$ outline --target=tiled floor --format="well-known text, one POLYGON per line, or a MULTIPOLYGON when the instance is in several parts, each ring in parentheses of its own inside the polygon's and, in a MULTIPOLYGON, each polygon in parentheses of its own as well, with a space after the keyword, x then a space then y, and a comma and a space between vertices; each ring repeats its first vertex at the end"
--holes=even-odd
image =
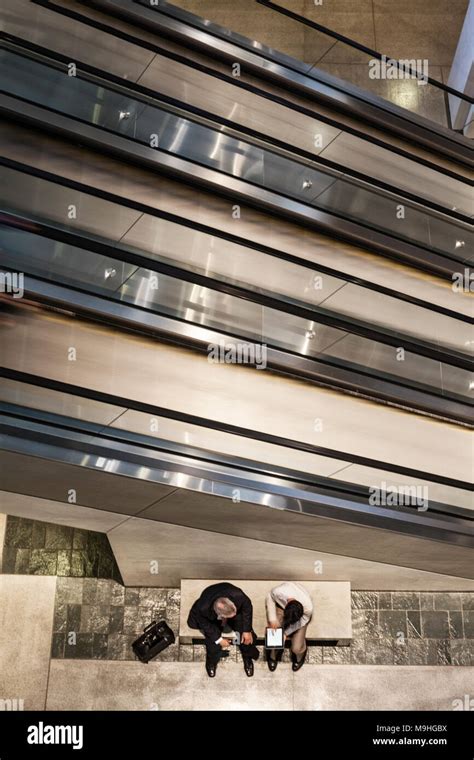
POLYGON ((48 575, 109 578, 121 581, 121 576, 106 534, 8 515, 6 522, 5 537, 3 551, 3 574, 48 575))
MULTIPOLYGON (((352 597, 354 638, 350 647, 309 647, 308 662, 314 664, 401 665, 474 665, 474 593, 410 592, 353 592, 352 597)), ((58 583, 53 632, 52 656, 56 658, 83 659, 134 660, 131 644, 151 621, 165 618, 174 631, 178 633, 180 596, 179 589, 127 588, 116 582, 100 579, 58 578, 58 583)), ((159 655, 159 661, 202 661, 206 657, 203 645, 182 645, 175 643, 159 655)), ((233 649, 225 664, 238 659, 238 652, 233 649)))

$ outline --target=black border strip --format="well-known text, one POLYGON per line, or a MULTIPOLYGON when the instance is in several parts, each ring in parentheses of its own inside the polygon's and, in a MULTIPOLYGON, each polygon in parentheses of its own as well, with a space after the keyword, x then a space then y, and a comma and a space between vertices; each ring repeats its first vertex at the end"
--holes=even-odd
MULTIPOLYGON (((254 85, 240 81, 233 77, 228 76, 197 61, 187 59, 185 56, 129 34, 118 28, 104 24, 67 8, 55 4, 48 0, 29 0, 47 9, 78 21, 93 28, 111 35, 137 46, 151 51, 187 66, 191 66, 201 72, 275 103, 296 111, 312 118, 316 118, 327 124, 398 155, 469 186, 474 185, 468 178, 449 169, 443 165, 439 165, 390 143, 385 143, 380 139, 343 123, 298 104, 286 100, 282 97, 258 88, 254 85)), ((340 170, 339 165, 320 156, 320 162, 326 162, 328 167, 340 170)), ((355 177, 359 176, 358 172, 352 170, 355 177)), ((97 8, 101 13, 105 14, 105 10, 97 8)), ((359 178, 363 179, 365 175, 361 174, 359 178)), ((376 181, 371 177, 372 182, 376 181)))
POLYGON ((361 465, 397 473, 469 491, 474 491, 474 485, 468 482, 416 469, 385 462, 358 455, 318 446, 279 436, 225 423, 130 399, 44 377, 0 366, 0 377, 68 394, 74 395, 104 403, 167 418, 210 429, 268 443, 361 465))
MULTIPOLYGON (((468 355, 409 337, 397 334, 389 330, 377 329, 366 323, 342 316, 321 308, 299 305, 240 286, 222 282, 214 278, 187 270, 171 264, 162 263, 153 259, 83 237, 76 233, 59 230, 44 224, 36 225, 37 229, 25 229, 20 217, 12 222, 0 218, 0 222, 14 228, 23 230, 25 234, 36 234, 44 238, 61 242, 146 269, 194 284, 281 312, 360 336, 370 340, 398 348, 402 347, 409 352, 443 363, 469 371, 474 368, 473 361, 468 355)), ((79 290, 85 289, 78 283, 79 290)))
POLYGON ((0 156, 0 165, 16 171, 42 179, 112 203, 139 211, 145 214, 187 227, 192 229, 265 254, 314 271, 323 273, 359 286, 449 317, 468 323, 473 324, 472 318, 459 312, 455 312, 432 302, 427 302, 417 298, 369 281, 293 255, 240 237, 224 231, 212 228, 199 222, 192 221, 147 205, 124 196, 119 196, 104 190, 25 164, 0 156))

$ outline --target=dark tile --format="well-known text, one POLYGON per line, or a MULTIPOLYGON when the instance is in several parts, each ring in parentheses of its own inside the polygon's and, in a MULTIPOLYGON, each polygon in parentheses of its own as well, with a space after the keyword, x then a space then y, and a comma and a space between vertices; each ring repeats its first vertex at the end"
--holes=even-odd
POLYGON ((358 639, 365 637, 365 627, 366 615, 365 617, 366 610, 352 609, 352 631, 353 637, 358 639))
POLYGON ((72 604, 82 604, 82 582, 79 592, 77 587, 73 588, 71 586, 71 581, 75 581, 80 579, 73 579, 66 577, 58 577, 56 591, 56 604, 64 603, 65 604, 71 603, 72 604))
POLYGON ((430 593, 420 592, 420 610, 434 610, 434 594, 430 593))
POLYGON ((375 638, 380 635, 379 620, 379 614, 377 610, 365 610, 364 635, 365 638, 375 638))
POLYGON ((166 589, 156 588, 139 588, 139 606, 142 607, 154 608, 159 607, 165 609, 168 601, 168 594, 166 589))
POLYGON ((84 582, 82 578, 62 577, 58 577, 58 585, 60 584, 62 589, 64 589, 65 599, 68 604, 82 604, 83 600, 83 584, 84 582))
POLYGON ((52 638, 51 658, 64 658, 65 640, 65 633, 54 633, 52 638))
POLYGON ((16 551, 16 555, 14 571, 15 574, 23 575, 30 574, 31 558, 31 550, 26 548, 21 548, 14 550, 16 551))
POLYGON ((308 663, 313 664, 319 665, 323 664, 323 647, 317 646, 308 647, 307 659, 308 663))
POLYGON ((83 582, 83 603, 86 604, 92 605, 97 603, 97 579, 91 578, 85 578, 83 582))
POLYGON ((71 552, 67 550, 59 550, 57 553, 57 576, 71 576, 71 552))
POLYGON ((131 648, 132 644, 136 637, 135 635, 113 634, 108 635, 108 642, 107 659, 118 660, 131 660, 135 659, 133 651, 131 648))
POLYGON ((111 600, 111 604, 115 606, 119 606, 119 605, 123 606, 125 602, 125 587, 120 584, 116 582, 112 584, 111 600))
POLYGON ((434 610, 462 610, 461 593, 442 593, 438 592, 434 594, 434 610))
POLYGON ((97 596, 96 603, 100 605, 110 605, 112 596, 112 592, 113 582, 109 580, 102 579, 98 579, 97 586, 97 596))
POLYGON ((32 549, 30 557, 29 570, 30 574, 43 575, 57 575, 57 552, 53 551, 48 551, 40 549, 32 549))
POLYGON ((46 530, 46 524, 35 520, 32 527, 32 540, 31 544, 32 548, 40 549, 45 548, 46 530))
POLYGON ((102 554, 99 556, 98 573, 97 573, 99 578, 110 579, 112 578, 114 567, 114 561, 112 557, 107 555, 102 554))
POLYGON ((204 662, 206 658, 206 649, 204 645, 200 644, 194 644, 193 647, 193 661, 198 662, 204 662))
POLYGON ((379 592, 378 599, 378 603, 379 609, 392 609, 392 592, 379 592))
POLYGON ((323 651, 323 664, 349 664, 351 658, 350 647, 339 647, 336 646, 332 647, 322 647, 323 651))
MULTIPOLYGON (((350 660, 351 664, 366 664, 366 649, 365 640, 355 639, 355 638, 351 641, 350 650, 350 660)), ((322 649, 320 647, 316 647, 312 646, 314 647, 309 647, 309 651, 322 649)))
POLYGON ((92 659, 107 659, 108 649, 108 635, 99 633, 94 633, 92 647, 92 659))
POLYGON ((87 537, 88 531, 82 529, 74 528, 72 544, 72 548, 76 550, 85 550, 87 546, 87 537))
POLYGON ((166 601, 167 605, 175 605, 180 606, 181 597, 181 593, 179 588, 166 589, 167 595, 167 599, 166 601))
POLYGON ((407 637, 407 616, 405 610, 379 610, 379 631, 381 636, 387 636, 393 638, 407 637))
POLYGON ((125 606, 135 605, 139 605, 139 589, 135 588, 125 588, 125 606))
POLYGON ((124 606, 111 606, 110 611, 109 629, 109 633, 123 633, 124 610, 124 606))
POLYGON ((69 604, 67 607, 67 632, 74 632, 78 633, 80 631, 81 615, 81 605, 69 604))
POLYGON ((464 610, 474 610, 474 592, 465 592, 461 594, 462 601, 462 605, 464 610))
MULTIPOLYGON (((193 662, 193 645, 180 645, 179 650, 179 662, 193 662)), ((312 647, 313 650, 316 647, 312 647)))
POLYGON ((454 639, 463 638, 464 634, 463 629, 463 613, 460 611, 449 611, 449 624, 450 638, 454 639))
POLYGON ((71 575, 77 577, 83 577, 87 575, 85 558, 82 552, 74 550, 71 553, 71 575))
POLYGON ((68 634, 66 638, 64 653, 65 658, 87 659, 91 659, 93 651, 94 634, 90 633, 78 633, 74 632, 72 636, 68 634))
POLYGON ((124 606, 123 632, 126 634, 140 634, 146 626, 151 622, 151 612, 145 608, 140 608, 136 606, 124 606))
POLYGON ((4 543, 6 547, 23 548, 32 548, 32 541, 33 521, 27 519, 9 516, 8 515, 6 522, 4 543))
POLYGON ((109 606, 105 605, 84 605, 81 607, 80 628, 80 632, 88 632, 100 634, 107 634, 109 631, 109 606))
POLYGON ((470 639, 474 639, 474 609, 467 609, 463 611, 464 629, 464 636, 470 639))
POLYGON ((377 609, 378 600, 378 596, 377 592, 369 591, 353 591, 351 595, 352 609, 377 609))
POLYGON ((404 640, 394 640, 393 647, 394 665, 409 665, 409 639, 404 640))
POLYGON ((394 661, 394 656, 392 643, 383 643, 376 639, 366 639, 366 664, 383 664, 392 665, 394 661))
POLYGON ((68 610, 68 606, 65 602, 60 602, 56 599, 53 622, 53 631, 58 633, 62 632, 63 633, 67 631, 68 610))
POLYGON ((409 610, 407 613, 407 629, 409 638, 421 638, 422 635, 421 630, 421 616, 419 611, 409 610))
POLYGON ((179 660, 179 644, 176 642, 172 644, 160 653, 158 655, 156 658, 157 662, 159 660, 166 662, 173 662, 179 660))
POLYGON ((17 549, 13 547, 4 546, 3 550, 2 565, 2 572, 5 574, 15 574, 15 569, 17 549))
POLYGON ((47 524, 46 529, 45 548, 55 550, 71 550, 72 548, 73 528, 67 526, 47 524))
POLYGON ((420 609, 420 594, 417 592, 392 592, 392 605, 394 610, 416 610, 420 609))
POLYGON ((440 640, 428 639, 426 640, 428 647, 428 657, 427 664, 432 665, 451 665, 451 642, 448 640, 438 639, 440 640))
POLYGON ((421 612, 422 634, 424 638, 441 639, 445 639, 449 638, 449 629, 448 612, 442 611, 429 611, 423 610, 421 612))
POLYGON ((420 640, 411 639, 407 641, 407 647, 406 647, 408 656, 407 665, 425 665, 429 664, 429 648, 427 640, 418 639, 420 640))

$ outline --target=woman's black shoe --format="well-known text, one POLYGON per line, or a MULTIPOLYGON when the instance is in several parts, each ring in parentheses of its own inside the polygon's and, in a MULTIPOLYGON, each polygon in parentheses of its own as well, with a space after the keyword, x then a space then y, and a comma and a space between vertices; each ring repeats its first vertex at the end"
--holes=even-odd
POLYGON ((254 674, 254 664, 252 659, 247 658, 245 659, 244 660, 244 668, 245 672, 248 677, 252 677, 254 674))
POLYGON ((278 660, 273 658, 269 658, 271 657, 267 658, 267 664, 270 671, 273 672, 276 670, 278 664, 278 660))
POLYGON ((213 663, 210 663, 206 661, 206 671, 209 677, 213 678, 216 674, 217 665, 213 663))
POLYGON ((295 655, 292 654, 292 670, 293 672, 297 672, 303 665, 305 661, 306 655, 307 650, 304 651, 303 655, 299 661, 297 660, 295 655))

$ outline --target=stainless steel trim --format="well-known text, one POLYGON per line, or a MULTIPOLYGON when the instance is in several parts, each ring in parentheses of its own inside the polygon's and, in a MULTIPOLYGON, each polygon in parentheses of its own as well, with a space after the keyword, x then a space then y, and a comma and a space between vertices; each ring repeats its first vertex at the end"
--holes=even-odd
POLYGON ((0 449, 61 462, 114 474, 165 484, 173 488, 180 488, 232 499, 234 488, 241 488, 241 500, 258 505, 318 517, 389 530, 466 547, 474 548, 474 523, 456 516, 434 515, 401 507, 394 509, 372 506, 358 498, 348 499, 346 494, 334 496, 281 479, 238 470, 231 472, 228 468, 191 459, 184 460, 177 455, 154 451, 133 445, 51 427, 44 424, 0 416, 0 449))
MULTIPOLYGON (((346 369, 267 346, 267 363, 270 368, 293 376, 304 377, 317 383, 331 387, 337 386, 349 391, 369 398, 380 397, 394 405, 409 409, 421 409, 444 420, 459 422, 469 427, 474 425, 474 408, 461 402, 367 375, 363 375, 346 369)), ((223 340, 231 342, 240 338, 195 324, 181 321, 123 303, 49 282, 37 279, 26 274, 24 281, 25 294, 30 297, 62 306, 69 311, 76 309, 82 313, 94 315, 103 321, 120 323, 136 330, 156 333, 173 342, 192 346, 206 352, 209 344, 219 344, 223 340)))
POLYGON ((246 202, 293 219, 303 224, 315 227, 333 236, 342 238, 379 252, 391 258, 395 258, 450 279, 462 264, 449 257, 431 251, 341 218, 273 192, 184 159, 165 153, 116 134, 110 133, 93 126, 4 94, 0 94, 0 109, 6 116, 15 120, 27 121, 69 137, 73 136, 110 153, 126 156, 135 162, 143 163, 152 168, 204 186, 211 190, 246 202))
POLYGON ((256 42, 248 41, 249 48, 243 48, 245 38, 210 22, 194 17, 192 26, 181 19, 186 17, 186 13, 167 4, 167 13, 173 13, 174 17, 160 12, 159 8, 150 9, 127 0, 94 0, 94 5, 106 12, 116 14, 130 22, 147 27, 152 31, 165 33, 207 51, 212 57, 219 56, 235 62, 241 60, 258 74, 271 78, 292 89, 296 88, 331 105, 335 105, 349 113, 374 122, 383 128, 400 133, 410 140, 416 140, 435 150, 442 149, 445 154, 468 165, 472 162, 472 147, 468 139, 422 117, 416 116, 393 104, 354 86, 344 83, 320 71, 310 76, 303 71, 297 71, 294 67, 304 68, 304 64, 256 42), (270 54, 274 60, 262 57, 270 54))

